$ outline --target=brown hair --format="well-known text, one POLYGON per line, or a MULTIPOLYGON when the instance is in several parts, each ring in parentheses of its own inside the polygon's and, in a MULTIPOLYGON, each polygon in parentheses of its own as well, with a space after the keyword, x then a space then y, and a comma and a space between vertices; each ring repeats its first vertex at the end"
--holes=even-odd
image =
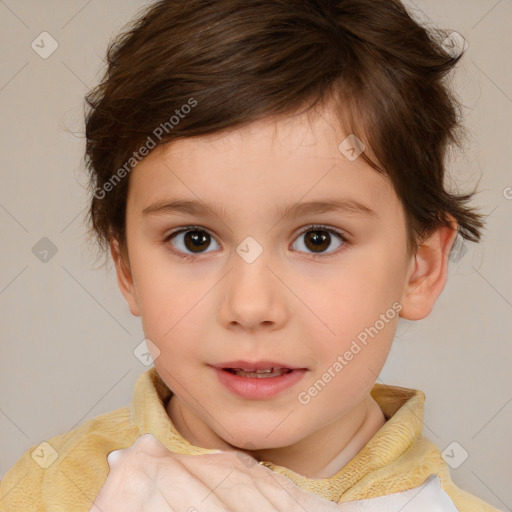
POLYGON ((208 134, 238 127, 265 117, 292 114, 333 100, 346 134, 356 134, 369 149, 361 155, 377 171, 388 175, 404 207, 407 223, 409 249, 415 249, 419 240, 440 226, 449 224, 447 213, 456 219, 461 237, 478 242, 484 218, 466 205, 474 193, 457 195, 445 190, 445 162, 448 148, 452 143, 460 145, 459 103, 445 82, 446 76, 461 57, 448 54, 440 43, 449 33, 420 26, 398 0, 160 0, 145 8, 107 48, 108 66, 100 84, 86 95, 86 163, 90 173, 90 188, 93 193, 89 213, 90 230, 104 250, 113 237, 125 248, 125 213, 130 169, 146 148, 180 138, 208 134))

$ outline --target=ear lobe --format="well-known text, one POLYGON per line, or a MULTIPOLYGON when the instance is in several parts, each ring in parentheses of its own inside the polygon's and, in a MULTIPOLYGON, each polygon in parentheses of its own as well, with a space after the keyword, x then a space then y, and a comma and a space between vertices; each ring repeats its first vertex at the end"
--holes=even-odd
POLYGON ((408 278, 401 302, 403 307, 400 313, 401 317, 411 320, 419 320, 428 316, 431 312, 435 303, 445 286, 447 277, 449 255, 457 234, 457 221, 450 215, 451 227, 443 226, 437 229, 425 240, 421 243, 412 259, 408 278))
POLYGON ((130 268, 127 259, 127 255, 123 256, 117 239, 112 239, 110 242, 110 248, 116 271, 118 286, 122 294, 127 302, 131 312, 135 316, 140 316, 140 311, 137 300, 136 293, 130 268))

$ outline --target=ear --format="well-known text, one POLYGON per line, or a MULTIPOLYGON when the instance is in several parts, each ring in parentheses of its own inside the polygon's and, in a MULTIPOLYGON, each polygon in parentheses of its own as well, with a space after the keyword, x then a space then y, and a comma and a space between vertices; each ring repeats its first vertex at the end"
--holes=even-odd
POLYGON ((123 254, 121 250, 117 239, 112 239, 110 242, 110 248, 116 271, 118 285, 120 290, 128 304, 131 312, 134 316, 140 316, 140 310, 138 305, 136 293, 130 268, 127 254, 123 254))
POLYGON ((401 317, 411 320, 421 320, 430 314, 437 299, 441 293, 445 285, 447 277, 449 255, 457 234, 457 223, 453 217, 449 216, 451 227, 443 226, 437 229, 426 239, 420 244, 416 252, 412 257, 409 273, 401 303, 403 307, 400 313, 401 317))

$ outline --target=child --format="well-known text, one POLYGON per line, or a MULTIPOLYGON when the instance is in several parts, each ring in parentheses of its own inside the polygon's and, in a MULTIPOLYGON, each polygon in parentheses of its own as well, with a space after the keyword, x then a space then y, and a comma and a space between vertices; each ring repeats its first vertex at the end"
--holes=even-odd
POLYGON ((457 142, 457 105, 443 79, 460 59, 410 17, 398 0, 159 0, 108 48, 108 70, 102 83, 87 96, 86 155, 91 177, 91 224, 101 246, 112 253, 120 289, 134 315, 140 316, 154 367, 138 378, 132 405, 98 417, 24 455, 2 480, 0 510, 235 510, 294 509, 339 510, 428 510, 491 511, 496 509, 455 486, 439 449, 422 435, 424 394, 420 391, 375 383, 388 355, 399 317, 417 321, 429 315, 445 284, 449 254, 457 234, 478 242, 483 219, 466 204, 473 195, 457 196, 444 190, 445 156, 449 143, 457 142))

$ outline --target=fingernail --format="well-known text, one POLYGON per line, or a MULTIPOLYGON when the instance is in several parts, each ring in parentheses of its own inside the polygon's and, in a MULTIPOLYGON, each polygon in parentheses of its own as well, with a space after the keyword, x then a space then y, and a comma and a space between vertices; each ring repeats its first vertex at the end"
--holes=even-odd
POLYGON ((113 450, 115 451, 111 451, 107 456, 107 461, 110 467, 111 466, 119 459, 120 454, 120 450, 113 450))

